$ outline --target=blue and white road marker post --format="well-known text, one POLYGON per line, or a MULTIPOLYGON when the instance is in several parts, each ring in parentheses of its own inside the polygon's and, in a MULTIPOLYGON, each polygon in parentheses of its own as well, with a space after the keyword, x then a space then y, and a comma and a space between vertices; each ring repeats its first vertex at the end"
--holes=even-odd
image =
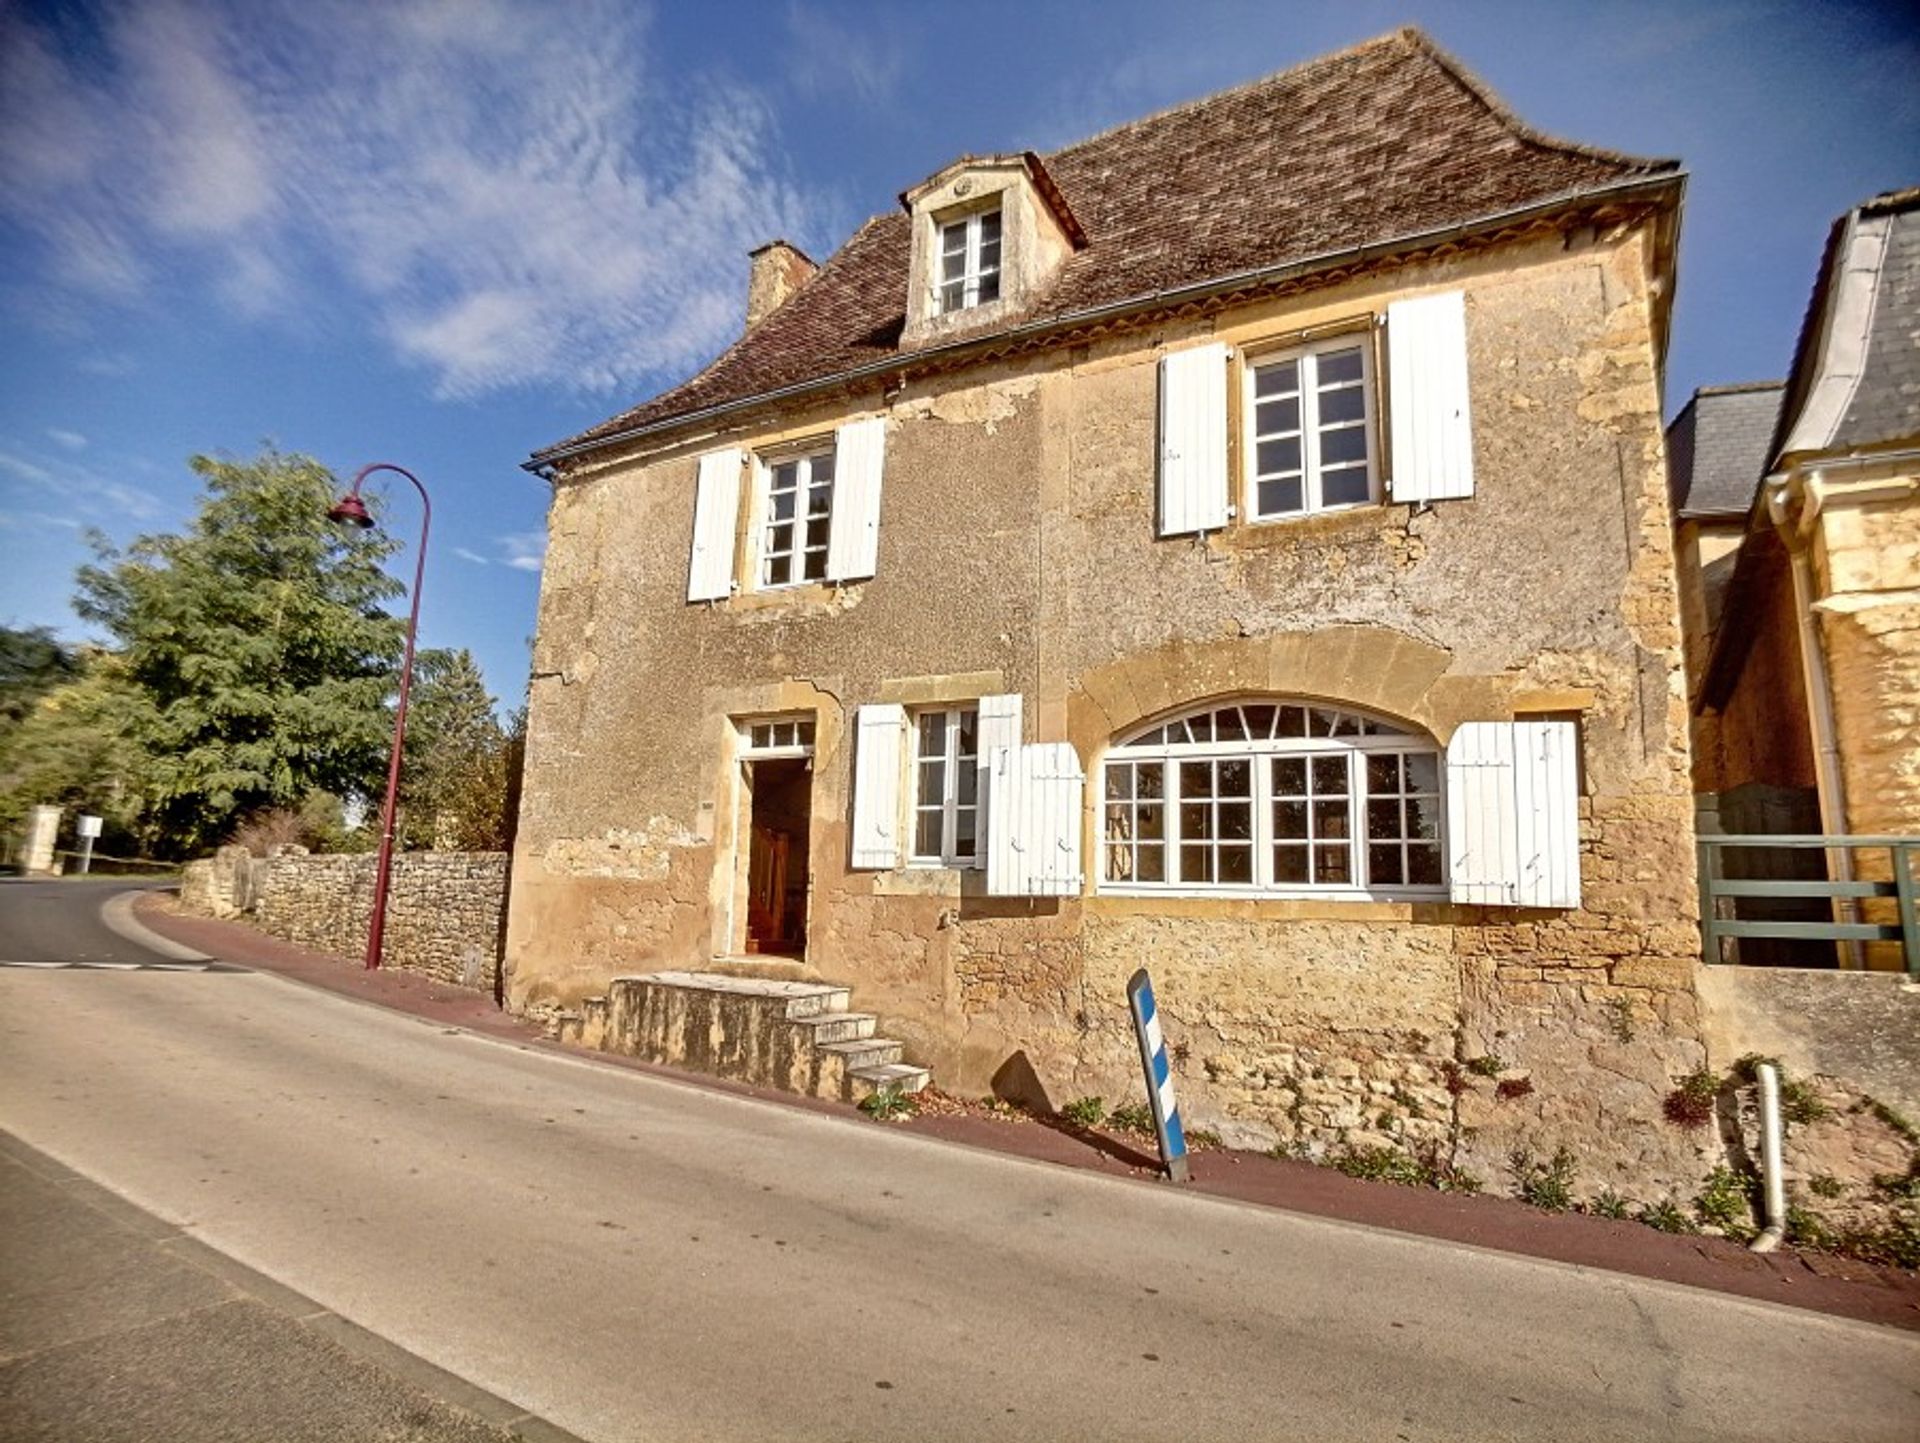
POLYGON ((1127 988, 1162 1160, 1172 1182, 1189 1181, 1187 1146, 1174 1092, 1164 1036, 1161 1030, 1151 981, 1146 969, 1137 970, 1127 988))

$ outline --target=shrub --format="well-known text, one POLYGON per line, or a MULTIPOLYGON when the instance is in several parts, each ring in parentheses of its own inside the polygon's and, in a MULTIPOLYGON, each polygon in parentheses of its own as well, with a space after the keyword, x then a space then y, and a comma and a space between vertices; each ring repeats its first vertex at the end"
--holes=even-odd
POLYGON ((1822 1199, 1831 1200, 1840 1198, 1845 1193, 1845 1186, 1839 1179, 1829 1175, 1814 1175, 1808 1181, 1809 1190, 1822 1199))
POLYGON ((1572 1184, 1576 1158, 1564 1145, 1546 1162, 1538 1162, 1527 1149, 1517 1149, 1509 1157, 1521 1200, 1549 1212, 1565 1212, 1573 1205, 1572 1184))
POLYGON ((1798 1080, 1788 1080, 1783 1075, 1780 1088, 1782 1116, 1788 1124, 1805 1125, 1821 1121, 1830 1115, 1830 1110, 1819 1098, 1809 1083, 1798 1080))
POLYGON ((1675 1234, 1689 1234, 1695 1232, 1695 1227, 1685 1211, 1669 1198, 1643 1208, 1637 1220, 1659 1231, 1675 1234))
POLYGON ((1483 1185, 1477 1176, 1442 1159, 1437 1144, 1428 1144, 1417 1155, 1388 1147, 1346 1148, 1330 1157, 1328 1164, 1350 1177, 1465 1194, 1477 1194, 1483 1185))
POLYGON ((1069 1122, 1078 1127, 1089 1128, 1098 1126, 1106 1117, 1106 1110, 1103 1098, 1096 1096, 1077 1098, 1061 1107, 1061 1115, 1069 1122))
POLYGON ((1505 1068, 1505 1063, 1494 1054, 1484 1054, 1468 1060, 1465 1065, 1467 1070, 1479 1076, 1489 1078, 1497 1077, 1505 1068))
POLYGON ((1695 1212, 1702 1224, 1718 1228, 1725 1235, 1742 1240, 1750 1238, 1755 1234, 1752 1218, 1752 1183, 1723 1165, 1713 1169, 1694 1201, 1695 1212))
POLYGON ((1219 1150, 1225 1146, 1218 1131, 1206 1128, 1184 1129, 1184 1136, 1191 1150, 1202 1151, 1219 1150))
POLYGON ((1535 1089, 1532 1081, 1529 1077, 1504 1078, 1496 1084, 1495 1093, 1496 1099, 1502 1101, 1514 1101, 1532 1094, 1535 1089))
POLYGON ((1610 1187, 1606 1187, 1591 1201, 1590 1210, 1596 1216, 1616 1220, 1626 1220, 1631 1216, 1628 1203, 1610 1187))
POLYGON ((917 1114, 918 1104, 911 1094, 904 1093, 894 1086, 879 1088, 859 1103, 860 1110, 876 1121, 904 1120, 917 1114))
POLYGON ((1154 1136, 1156 1129, 1152 1109, 1147 1103, 1124 1103, 1114 1107, 1108 1118, 1111 1125, 1119 1130, 1144 1136, 1154 1136))
POLYGON ((1665 1100, 1663 1110, 1667 1119, 1676 1125, 1689 1128, 1703 1127, 1712 1120, 1719 1089, 1719 1080, 1711 1071, 1703 1067, 1685 1076, 1665 1100))

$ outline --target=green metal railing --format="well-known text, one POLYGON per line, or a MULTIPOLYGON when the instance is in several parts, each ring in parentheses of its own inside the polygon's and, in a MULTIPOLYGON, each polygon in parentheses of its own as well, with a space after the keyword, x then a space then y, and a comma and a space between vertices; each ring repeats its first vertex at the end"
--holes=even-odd
POLYGON ((1703 953, 1707 963, 1724 962, 1721 938, 1735 938, 1899 944, 1908 974, 1920 977, 1920 924, 1916 867, 1920 865, 1920 837, 1796 835, 1702 835, 1698 835, 1703 953), (1891 879, 1834 881, 1827 878, 1746 878, 1721 876, 1727 850, 1755 851, 1885 853, 1890 863, 1891 879), (1736 916, 1720 916, 1720 899, 1825 900, 1830 911, 1837 900, 1851 920, 1814 921, 1738 918, 1738 900, 1731 903, 1736 916), (1858 921, 1859 904, 1870 899, 1893 899, 1894 922, 1858 921))

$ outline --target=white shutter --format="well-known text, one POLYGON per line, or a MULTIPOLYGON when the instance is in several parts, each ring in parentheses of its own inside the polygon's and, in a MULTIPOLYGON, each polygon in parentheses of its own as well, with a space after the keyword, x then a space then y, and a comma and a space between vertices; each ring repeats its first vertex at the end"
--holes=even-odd
POLYGON ((1577 728, 1570 720, 1514 722, 1515 784, 1519 906, 1573 908, 1580 906, 1580 858, 1579 854, 1577 728))
POLYGON ((699 463, 687 597, 690 602, 723 599, 732 591, 743 451, 736 447, 703 454, 699 463))
POLYGON ((1392 452, 1392 500, 1406 504, 1471 497, 1474 491, 1472 443, 1463 293, 1454 291, 1392 303, 1387 310, 1392 452))
POLYGON ((826 577, 834 582, 871 578, 876 571, 886 420, 878 416, 841 425, 837 433, 826 577))
POLYGON ((976 825, 976 866, 985 867, 988 854, 987 838, 991 836, 989 771, 995 751, 1020 746, 1022 719, 1022 697, 1019 693, 982 696, 978 701, 978 730, 976 739, 979 773, 976 795, 978 810, 976 825))
POLYGON ((1081 890, 1080 839, 1084 776, 1074 749, 1068 742, 997 748, 989 761, 987 892, 992 895, 1077 896, 1081 890))
POLYGON ((1227 458, 1227 346, 1213 343, 1166 355, 1160 363, 1160 439, 1158 503, 1158 534, 1162 537, 1221 529, 1230 516, 1227 458))
POLYGON ((901 777, 906 714, 899 704, 868 704, 857 708, 853 788, 851 864, 854 868, 893 869, 900 865, 901 777))
POLYGON ((1580 894, 1578 817, 1577 732, 1571 721, 1462 723, 1447 747, 1448 854, 1452 901, 1458 902, 1531 907, 1578 907, 1580 894))

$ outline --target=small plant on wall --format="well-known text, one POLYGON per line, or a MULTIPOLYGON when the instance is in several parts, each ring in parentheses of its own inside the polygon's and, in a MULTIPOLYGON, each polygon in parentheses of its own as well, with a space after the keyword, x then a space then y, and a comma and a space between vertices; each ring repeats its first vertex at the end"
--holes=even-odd
POLYGON ((1665 1099, 1662 1110, 1668 1121, 1685 1128, 1702 1128, 1712 1120, 1720 1085, 1718 1077, 1703 1066, 1682 1078, 1676 1088, 1665 1099))

